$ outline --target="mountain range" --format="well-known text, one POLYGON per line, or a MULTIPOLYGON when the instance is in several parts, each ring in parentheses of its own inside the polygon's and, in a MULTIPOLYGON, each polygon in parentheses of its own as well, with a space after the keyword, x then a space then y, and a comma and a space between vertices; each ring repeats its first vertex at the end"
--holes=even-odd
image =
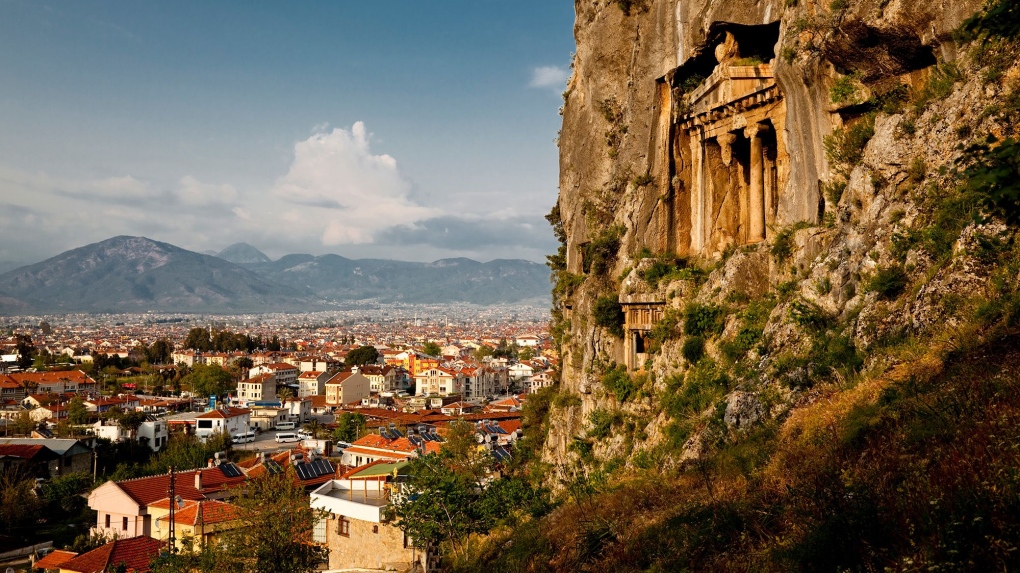
POLYGON ((525 260, 495 260, 484 264, 464 257, 424 263, 371 259, 354 260, 335 255, 289 254, 275 261, 251 245, 239 242, 213 255, 198 253, 143 237, 119 236, 62 253, 44 261, 0 274, 0 314, 83 312, 274 312, 323 310, 339 302, 371 299, 383 302, 428 303, 462 302, 480 304, 532 302, 547 304, 550 290, 548 269, 543 265, 525 260))

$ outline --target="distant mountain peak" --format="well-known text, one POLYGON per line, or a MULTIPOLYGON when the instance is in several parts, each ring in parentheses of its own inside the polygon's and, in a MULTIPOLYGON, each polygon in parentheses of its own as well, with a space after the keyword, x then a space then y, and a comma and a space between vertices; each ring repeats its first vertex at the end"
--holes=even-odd
POLYGON ((248 243, 240 242, 230 245, 215 255, 220 258, 236 264, 258 264, 271 262, 270 258, 262 252, 248 243))

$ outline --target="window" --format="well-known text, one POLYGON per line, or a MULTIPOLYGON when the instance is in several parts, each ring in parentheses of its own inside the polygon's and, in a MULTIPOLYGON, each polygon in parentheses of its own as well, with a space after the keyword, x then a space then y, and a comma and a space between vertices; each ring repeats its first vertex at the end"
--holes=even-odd
POLYGON ((107 514, 105 517, 105 526, 106 528, 110 528, 111 524, 111 518, 110 514, 107 514))
POLYGON ((350 537, 350 521, 344 517, 340 516, 338 524, 338 534, 345 537, 350 537))
POLYGON ((212 420, 198 420, 197 425, 198 429, 212 429, 212 420))
POLYGON ((127 518, 126 516, 122 518, 122 529, 123 531, 127 531, 128 525, 128 516, 127 518))
POLYGON ((376 535, 379 531, 379 526, 377 525, 373 525, 373 533, 376 533, 376 535))

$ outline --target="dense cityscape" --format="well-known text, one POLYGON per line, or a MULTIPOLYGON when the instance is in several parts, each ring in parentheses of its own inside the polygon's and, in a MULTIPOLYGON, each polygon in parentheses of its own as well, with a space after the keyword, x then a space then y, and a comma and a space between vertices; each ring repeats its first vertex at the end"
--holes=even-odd
POLYGON ((309 568, 373 567, 385 563, 434 569, 436 541, 411 515, 394 521, 383 512, 408 512, 411 504, 397 504, 411 461, 433 452, 472 466, 474 484, 490 481, 515 463, 516 446, 524 437, 520 414, 529 397, 553 385, 558 364, 542 309, 527 306, 417 305, 352 304, 350 309, 319 313, 212 316, 172 314, 27 316, 6 318, 0 347, 2 396, 0 453, 5 467, 5 495, 23 498, 3 511, 10 544, 18 539, 31 542, 9 554, 11 564, 35 560, 34 567, 68 570, 89 565, 103 552, 108 567, 121 553, 132 569, 181 567, 187 570, 211 541, 225 542, 256 511, 245 517, 245 490, 260 480, 285 476, 287 487, 275 482, 261 503, 285 503, 275 497, 293 488, 300 506, 316 517, 293 535, 313 537, 315 551, 293 557, 309 568), (85 504, 56 499, 75 490, 88 498, 85 504), (191 531, 177 521, 178 535, 166 522, 190 516, 191 531), (124 495, 133 500, 130 512, 117 499, 124 495), (195 532, 196 514, 209 532, 195 532), (368 482, 380 489, 368 497, 368 482), (18 490, 17 476, 30 488, 18 490), (183 499, 176 509, 166 500, 183 499))

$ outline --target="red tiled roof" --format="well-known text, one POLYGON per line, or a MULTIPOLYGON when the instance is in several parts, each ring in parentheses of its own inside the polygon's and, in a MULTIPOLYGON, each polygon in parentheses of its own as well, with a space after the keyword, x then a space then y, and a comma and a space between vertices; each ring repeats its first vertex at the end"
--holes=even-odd
POLYGON ((59 456, 43 445, 11 444, 0 443, 0 457, 12 457, 31 461, 36 459, 44 461, 46 460, 55 459, 59 456))
POLYGON ((237 408, 227 407, 229 408, 213 410, 196 416, 196 418, 208 419, 213 418, 229 418, 241 416, 248 414, 250 414, 250 410, 242 408, 237 408))
POLYGON ((272 364, 264 365, 265 368, 275 370, 288 370, 286 369, 299 370, 296 366, 286 363, 274 363, 272 364))
POLYGON ((392 460, 398 460, 396 461, 407 459, 410 455, 410 453, 404 452, 396 452, 382 451, 375 449, 364 448, 355 446, 353 446, 344 450, 345 454, 349 453, 366 455, 376 457, 381 457, 392 460))
POLYGON ((195 525, 199 523, 199 516, 201 516, 201 522, 207 525, 231 521, 238 519, 238 507, 232 504, 214 500, 209 500, 190 504, 175 513, 175 523, 190 525, 195 525))
POLYGON ((41 569, 58 569, 65 563, 78 555, 78 553, 60 550, 54 550, 34 564, 32 568, 41 569))
POLYGON ((349 371, 341 371, 336 374, 325 383, 328 385, 342 384, 342 382, 354 374, 349 371))
MULTIPOLYGON (((175 485, 175 493, 187 500, 200 500, 205 498, 205 493, 216 492, 242 483, 246 480, 244 476, 229 478, 223 474, 219 467, 181 472, 176 474, 175 485), (202 471, 202 491, 194 489, 195 471, 202 471)), ((160 474, 158 475, 115 482, 117 486, 140 505, 147 506, 159 500, 166 498, 169 484, 169 474, 160 474)))
POLYGON ((69 560, 60 566, 60 569, 82 573, 98 573, 103 571, 110 565, 119 566, 122 562, 130 571, 143 572, 149 571, 149 564, 165 545, 164 542, 144 536, 124 539, 117 539, 100 547, 69 560))
POLYGON ((80 384, 95 384, 94 380, 80 370, 73 370, 69 371, 53 371, 29 373, 27 372, 10 374, 10 377, 19 383, 27 381, 36 384, 45 382, 48 383, 64 380, 68 380, 76 382, 80 384))

